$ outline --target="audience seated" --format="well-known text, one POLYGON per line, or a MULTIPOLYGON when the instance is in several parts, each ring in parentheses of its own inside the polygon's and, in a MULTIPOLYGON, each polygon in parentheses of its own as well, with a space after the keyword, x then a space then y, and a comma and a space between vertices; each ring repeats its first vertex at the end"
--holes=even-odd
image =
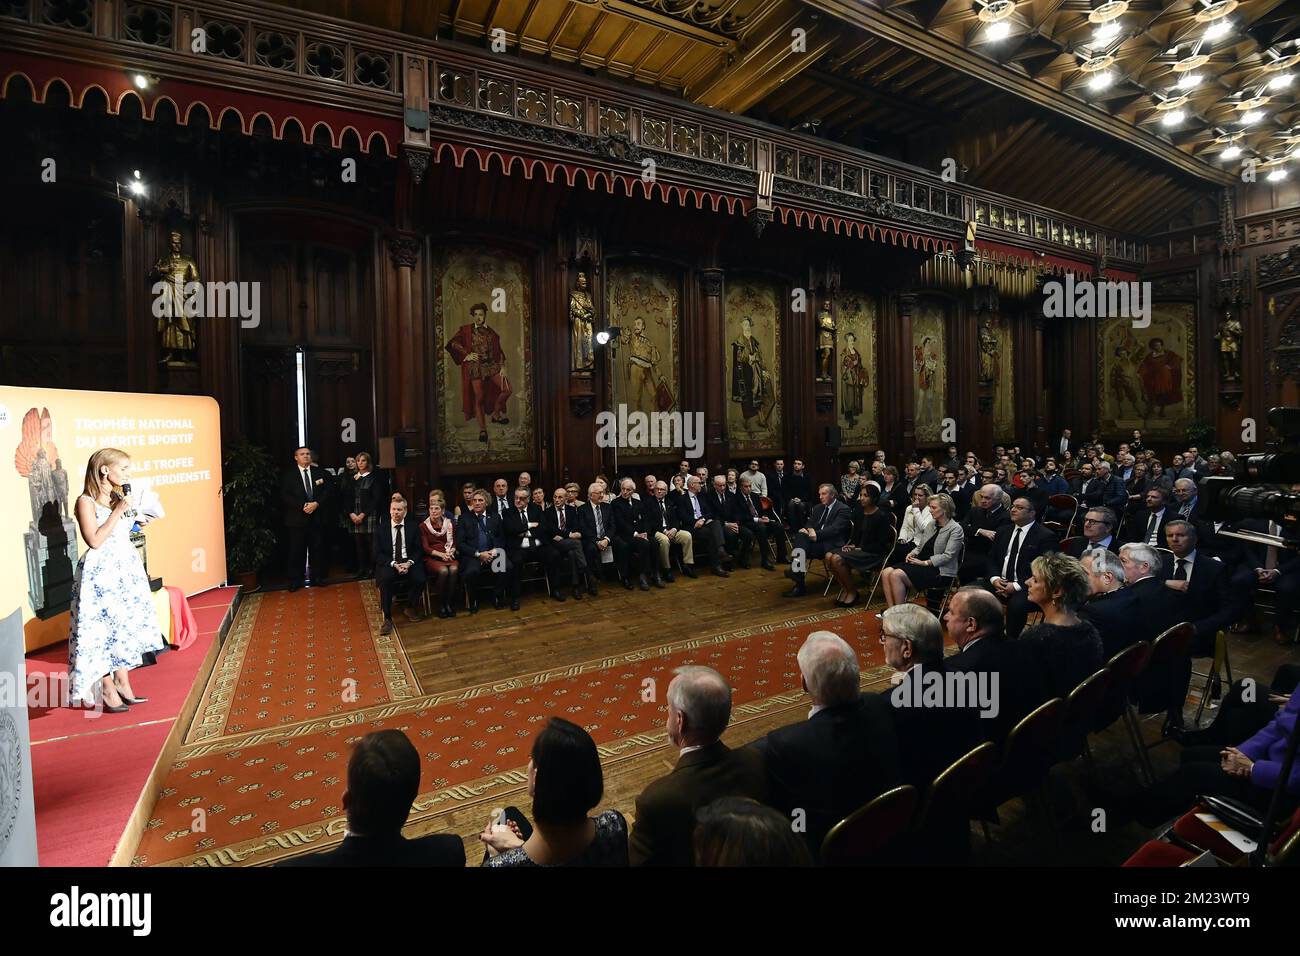
POLYGON ((965 584, 985 576, 988 565, 988 556, 999 531, 1011 524, 1009 510, 1003 505, 1001 488, 987 480, 974 494, 972 507, 963 526, 966 550, 959 576, 959 582, 965 584))
POLYGON ((567 568, 573 599, 581 601, 584 579, 589 575, 583 545, 580 519, 577 509, 568 503, 568 491, 564 488, 557 488, 553 494, 553 505, 543 513, 540 531, 543 558, 548 569, 552 597, 559 602, 565 599, 560 585, 564 572, 567 568))
POLYGON ((1080 683, 1101 668, 1105 663, 1102 640, 1093 624, 1080 616, 1079 611, 1090 594, 1090 579, 1078 560, 1055 551, 1034 559, 1028 587, 1031 602, 1043 610, 1043 621, 1023 630, 1016 649, 1018 671, 1023 680, 1034 682, 1035 705, 1054 697, 1065 698, 1080 683))
POLYGON ((667 691, 667 731, 669 740, 678 748, 678 760, 672 772, 648 785, 636 799, 635 820, 629 843, 631 865, 691 865, 693 860, 692 838, 697 810, 719 798, 731 796, 766 800, 767 784, 761 753, 751 747, 733 750, 719 740, 730 719, 732 690, 719 673, 705 666, 678 667, 667 691))
POLYGON ((839 498, 833 485, 826 483, 819 487, 820 505, 811 512, 807 525, 800 528, 794 536, 792 542, 791 567, 786 573, 794 582, 794 587, 783 594, 787 597, 798 597, 806 594, 805 579, 807 563, 843 547, 851 530, 850 509, 839 498))
POLYGON ((989 553, 986 576, 987 586, 1007 607, 1006 633, 1009 639, 1017 639, 1024 627, 1030 610, 1037 610, 1028 596, 1027 585, 1033 560, 1042 554, 1059 550, 1059 542, 1055 534, 1037 521, 1037 509, 1031 497, 1023 496, 1013 499, 1010 509, 1011 523, 998 532, 989 553))
POLYGON ((347 817, 346 835, 338 848, 279 862, 278 867, 441 866, 463 867, 465 863, 464 843, 457 835, 437 834, 411 839, 404 838, 402 830, 419 789, 421 766, 419 753, 401 730, 389 729, 366 734, 354 747, 347 766, 347 787, 341 802, 347 817))
POLYGON ((588 815, 603 797, 603 773, 595 743, 582 727, 554 716, 534 739, 527 774, 529 795, 532 799, 533 820, 531 826, 514 807, 505 810, 513 825, 490 821, 479 837, 488 849, 482 865, 489 867, 547 866, 628 866, 628 828, 622 813, 610 809, 593 818, 588 815))
POLYGON ((478 612, 478 604, 474 588, 480 574, 491 575, 494 585, 494 605, 499 611, 504 605, 504 595, 511 578, 512 565, 506 555, 506 546, 501 520, 496 514, 488 513, 488 493, 478 488, 472 495, 470 513, 461 519, 456 537, 456 549, 460 559, 459 572, 465 588, 471 615, 478 612))
POLYGON ((847 642, 829 631, 811 633, 797 654, 802 686, 813 702, 807 720, 777 729, 752 745, 764 755, 771 805, 784 814, 787 825, 803 823, 803 833, 811 852, 816 855, 826 834, 832 826, 882 792, 899 784, 898 745, 888 702, 881 696, 860 694, 858 658, 847 642))
POLYGON ((854 571, 869 573, 880 567, 887 555, 892 539, 892 524, 889 514, 878 506, 880 491, 877 485, 868 481, 862 485, 859 496, 860 519, 853 531, 853 540, 827 555, 827 564, 840 586, 840 594, 835 603, 839 606, 850 607, 857 604, 860 596, 852 576, 854 571))
POLYGON ((1088 508, 1084 516, 1082 526, 1083 534, 1062 548, 1063 552, 1077 559, 1081 559, 1085 551, 1101 548, 1118 555, 1120 543, 1116 534, 1118 519, 1115 513, 1109 507, 1088 508))
POLYGON ((806 843, 794 832, 789 819, 770 807, 744 797, 724 797, 700 809, 693 837, 695 865, 701 867, 768 867, 813 866, 813 856, 806 843))
POLYGON ((636 484, 631 478, 624 478, 619 483, 619 495, 611 505, 614 520, 613 539, 616 561, 626 589, 632 589, 634 573, 641 591, 650 590, 649 574, 653 571, 654 587, 663 588, 664 584, 655 561, 655 548, 646 529, 644 515, 639 502, 633 500, 636 484))
POLYGON ((390 520, 378 523, 373 536, 373 555, 375 570, 375 581, 380 591, 383 620, 381 635, 387 635, 393 630, 392 611, 395 589, 401 584, 406 584, 408 605, 407 616, 413 623, 424 619, 418 608, 418 601, 426 582, 425 556, 418 527, 413 517, 408 515, 406 500, 395 495, 389 505, 390 520))
POLYGON ((909 588, 922 593, 954 578, 958 571, 964 541, 962 527, 955 519, 955 506, 950 497, 944 494, 930 496, 927 506, 936 530, 922 545, 915 546, 903 557, 903 567, 887 568, 882 572, 882 586, 887 606, 902 604, 906 599, 909 588))
POLYGON ((1089 577, 1089 596, 1079 612, 1080 617, 1092 623, 1101 637, 1104 657, 1107 661, 1137 639, 1133 637, 1134 620, 1137 613, 1137 593, 1125 586, 1126 581, 1124 564, 1118 555, 1106 549, 1094 549, 1083 553, 1080 563, 1089 577))
POLYGON ((712 556, 712 572, 715 576, 726 577, 730 574, 725 568, 728 558, 726 553, 723 523, 713 517, 702 493, 702 480, 697 476, 691 476, 687 483, 687 493, 678 499, 678 523, 680 527, 689 531, 693 538, 696 553, 703 553, 712 556))
POLYGON ((971 675, 970 680, 950 681, 943 654, 943 629, 935 615, 915 604, 901 604, 887 609, 882 616, 881 637, 886 663, 897 672, 895 688, 880 695, 889 705, 898 744, 899 765, 902 781, 925 790, 945 768, 980 743, 982 730, 979 725, 978 694, 966 695, 967 686, 978 683, 971 671, 951 671, 951 675, 971 675))
POLYGON ((683 573, 692 578, 697 576, 694 567, 694 539, 690 532, 682 527, 678 508, 674 499, 670 498, 667 483, 657 480, 653 492, 643 499, 642 506, 645 527, 655 548, 660 578, 664 581, 672 584, 676 580, 671 563, 671 548, 676 545, 681 551, 681 562, 683 573))

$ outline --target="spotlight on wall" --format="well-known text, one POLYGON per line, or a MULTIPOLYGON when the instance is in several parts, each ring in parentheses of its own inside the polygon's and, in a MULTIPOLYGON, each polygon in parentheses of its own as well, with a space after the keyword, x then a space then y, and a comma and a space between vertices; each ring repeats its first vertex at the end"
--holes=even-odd
POLYGON ((1270 181, 1279 181, 1285 179, 1287 176, 1287 169, 1279 167, 1272 170, 1268 173, 1267 178, 1270 181))
POLYGON ((139 169, 133 171, 133 175, 131 179, 128 183, 128 188, 131 193, 136 196, 144 196, 147 191, 146 187, 142 179, 139 169))
POLYGON ((603 346, 618 339, 621 333, 621 327, 612 326, 607 329, 598 331, 595 335, 595 340, 597 344, 603 346))

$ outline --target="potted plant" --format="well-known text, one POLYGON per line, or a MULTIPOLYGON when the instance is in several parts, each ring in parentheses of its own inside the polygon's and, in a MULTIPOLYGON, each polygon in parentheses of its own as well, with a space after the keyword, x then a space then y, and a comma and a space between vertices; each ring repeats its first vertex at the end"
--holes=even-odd
POLYGON ((230 580, 238 582, 244 594, 259 589, 258 573, 275 547, 277 537, 268 527, 268 510, 276 485, 276 474, 271 456, 262 448, 242 437, 229 453, 223 463, 224 482, 221 492, 225 503, 224 512, 228 575, 230 580))

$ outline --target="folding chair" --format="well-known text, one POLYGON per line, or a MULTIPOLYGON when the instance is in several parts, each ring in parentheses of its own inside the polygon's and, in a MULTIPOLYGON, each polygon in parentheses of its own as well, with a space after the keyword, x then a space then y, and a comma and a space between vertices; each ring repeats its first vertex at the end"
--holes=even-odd
POLYGON ((1060 511, 1069 510, 1070 520, 1066 523, 1062 537, 1067 538, 1072 535, 1076 520, 1079 505, 1076 497, 1071 494, 1057 494, 1049 496, 1048 507, 1060 511))
POLYGON ((929 789, 924 806, 918 815, 915 831, 925 841, 926 862, 963 862, 969 851, 969 821, 976 806, 976 800, 985 787, 996 762, 996 746, 990 742, 984 742, 960 758, 938 775, 929 789))
POLYGON ((1221 630, 1216 633, 1212 666, 1206 674, 1193 671, 1193 676, 1205 676, 1205 682, 1194 720, 1195 726, 1199 728, 1207 700, 1212 696, 1218 698, 1221 694, 1224 679, 1231 688, 1233 681, 1228 646, 1228 631, 1221 630))
POLYGON ((1110 682, 1104 703, 1097 714, 1090 732, 1097 733, 1104 731, 1117 719, 1122 719, 1131 744, 1134 749, 1138 779, 1142 780, 1145 754, 1137 728, 1129 709, 1129 701, 1138 676, 1145 668, 1151 653, 1150 642, 1140 641, 1116 653, 1107 663, 1105 668, 1110 674, 1110 682))
POLYGON ((1057 761, 1059 744, 1067 712, 1066 700, 1058 697, 1047 701, 1020 720, 1008 735, 1002 747, 1002 759, 990 776, 983 797, 988 806, 980 819, 988 839, 987 822, 999 823, 998 808, 1012 799, 1021 798, 1030 811, 1037 804, 1047 825, 1051 830, 1052 816, 1046 786, 1049 770, 1057 761))
MULTIPOLYGON (((1156 638, 1151 647, 1151 652, 1142 673, 1158 675, 1170 668, 1187 655, 1189 646, 1195 635, 1194 627, 1191 623, 1185 622, 1170 628, 1156 638)), ((1155 777, 1153 768, 1148 755, 1149 750, 1167 741, 1166 737, 1148 745, 1143 741, 1140 731, 1140 722, 1143 716, 1140 710, 1141 702, 1133 698, 1140 696, 1140 687, 1138 693, 1130 695, 1127 705, 1130 715, 1130 730, 1139 749, 1139 757, 1149 785, 1154 783, 1155 777)), ((1146 713, 1151 714, 1163 712, 1163 706, 1182 706, 1185 701, 1157 701, 1156 707, 1146 713)))
POLYGON ((1066 699, 1066 707, 1058 754, 1063 762, 1082 755, 1090 771, 1092 766, 1092 757, 1087 737, 1106 704, 1112 680, 1112 673, 1104 666, 1075 687, 1066 699))
MULTIPOLYGON (((864 572, 864 583, 874 574, 870 592, 873 597, 879 583, 880 577, 888 557, 896 544, 898 534, 897 529, 893 527, 889 549, 874 570, 868 569, 864 572)), ((822 596, 827 596, 834 581, 834 576, 829 576, 822 596)), ((865 606, 870 606, 871 597, 865 606)))
POLYGON ((919 793, 913 785, 903 785, 884 792, 837 824, 827 833, 821 848, 821 862, 827 866, 870 865, 888 862, 889 852, 909 831, 919 800, 919 793))

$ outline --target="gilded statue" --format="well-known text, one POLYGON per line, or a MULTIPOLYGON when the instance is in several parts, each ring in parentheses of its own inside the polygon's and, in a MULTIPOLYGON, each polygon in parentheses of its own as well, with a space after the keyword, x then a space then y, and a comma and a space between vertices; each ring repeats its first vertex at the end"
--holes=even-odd
POLYGON ((157 325, 163 357, 160 363, 170 367, 196 367, 196 330, 187 306, 186 285, 199 280, 199 272, 195 260, 181 252, 182 237, 178 231, 172 231, 169 236, 170 252, 157 261, 150 275, 155 278, 153 311, 158 320, 157 325))
POLYGON ((818 381, 831 381, 833 377, 835 336, 836 329, 833 317, 827 308, 823 308, 818 317, 818 368, 816 377, 818 381))
POLYGON ((1235 318, 1230 312, 1226 312, 1224 319, 1215 337, 1219 342, 1219 352, 1224 382, 1240 382, 1241 374, 1240 356, 1243 334, 1243 328, 1239 319, 1235 318))
POLYGON ((577 370, 591 370, 594 366, 594 355, 593 332, 595 320, 595 311, 591 296, 588 290, 586 272, 579 272, 577 276, 576 287, 571 290, 569 302, 569 313, 572 335, 572 369, 577 370))

